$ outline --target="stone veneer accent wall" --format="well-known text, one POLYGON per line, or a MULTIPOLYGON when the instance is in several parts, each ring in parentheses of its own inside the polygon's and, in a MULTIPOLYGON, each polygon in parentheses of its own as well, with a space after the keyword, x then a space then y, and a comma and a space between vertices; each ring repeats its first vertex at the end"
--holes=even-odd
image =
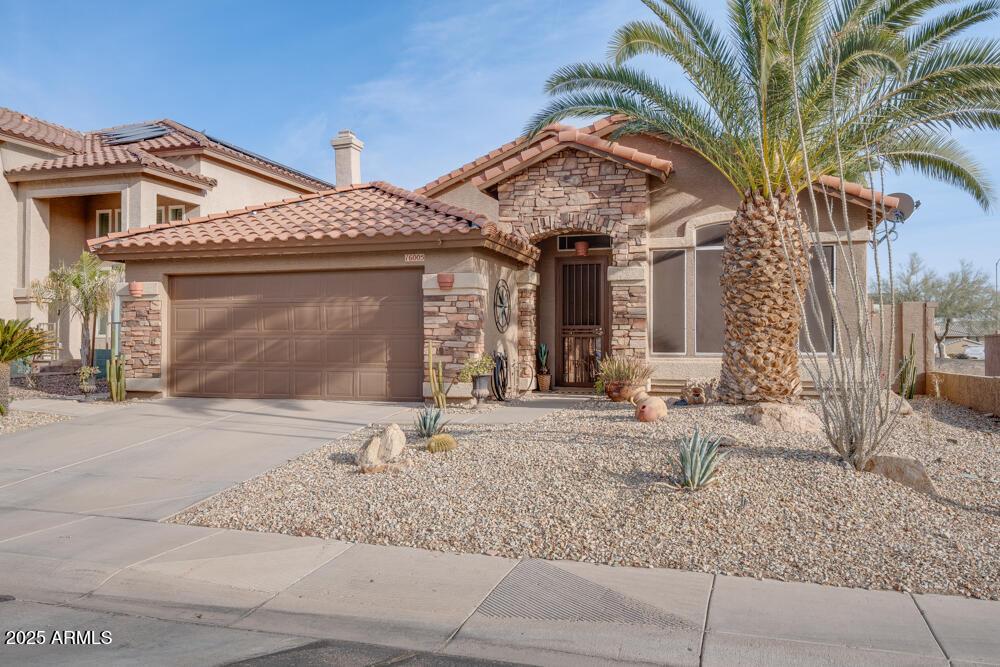
MULTIPOLYGON (((458 290, 452 292, 425 289, 423 298, 424 334, 424 366, 426 375, 428 341, 433 348, 435 368, 439 361, 444 363, 444 382, 446 386, 460 371, 465 361, 470 358, 480 356, 485 352, 485 336, 483 327, 485 307, 485 292, 458 290)), ((429 378, 425 377, 425 382, 429 382, 429 378)))
POLYGON ((517 302, 518 348, 518 356, 520 367, 519 378, 530 378, 536 362, 537 314, 537 284, 523 284, 518 286, 517 302))
POLYGON ((158 298, 136 298, 124 297, 121 304, 121 352, 125 359, 125 378, 159 378, 161 374, 161 352, 162 330, 161 303, 158 298))
POLYGON ((568 148, 498 184, 500 225, 504 230, 521 234, 533 243, 563 232, 586 231, 611 235, 613 247, 612 265, 609 269, 610 297, 612 303, 611 354, 645 357, 647 345, 647 303, 646 268, 648 257, 648 213, 649 201, 647 175, 616 162, 568 148))

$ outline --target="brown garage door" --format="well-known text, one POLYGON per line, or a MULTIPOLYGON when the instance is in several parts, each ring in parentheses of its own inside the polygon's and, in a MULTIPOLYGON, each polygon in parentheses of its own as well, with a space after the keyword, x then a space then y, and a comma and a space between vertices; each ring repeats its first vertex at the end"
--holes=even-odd
POLYGON ((249 274, 175 277, 171 279, 170 356, 170 385, 173 395, 215 397, 415 400, 422 396, 422 307, 421 272, 405 270, 249 274))

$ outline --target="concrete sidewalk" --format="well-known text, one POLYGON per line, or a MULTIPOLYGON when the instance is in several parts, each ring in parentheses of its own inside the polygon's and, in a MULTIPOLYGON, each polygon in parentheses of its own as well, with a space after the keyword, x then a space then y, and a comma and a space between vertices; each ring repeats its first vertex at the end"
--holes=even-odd
MULTIPOLYGON (((0 595, 13 595, 17 601, 0 604, 0 617, 6 629, 31 628, 110 629, 117 639, 112 645, 85 647, 94 662, 182 664, 168 638, 152 631, 149 618, 194 625, 200 659, 189 664, 215 664, 304 646, 317 639, 358 642, 432 654, 547 665, 578 665, 634 662, 680 665, 781 664, 882 664, 901 665, 1000 664, 1000 603, 948 597, 836 588, 659 569, 616 568, 579 563, 505 559, 159 523, 112 517, 11 509, 0 511, 0 595)), ((0 663, 81 663, 81 653, 55 647, 1 646, 0 663)))

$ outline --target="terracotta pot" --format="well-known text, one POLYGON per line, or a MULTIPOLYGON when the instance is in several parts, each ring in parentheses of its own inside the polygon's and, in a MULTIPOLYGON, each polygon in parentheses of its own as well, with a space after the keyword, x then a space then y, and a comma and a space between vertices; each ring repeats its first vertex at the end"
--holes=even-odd
POLYGON ((144 292, 144 288, 142 283, 138 281, 131 281, 128 286, 129 292, 132 297, 138 298, 143 296, 144 292))
POLYGON ((622 382, 612 382, 605 385, 605 392, 608 398, 614 402, 623 402, 631 400, 632 396, 638 391, 639 387, 635 385, 622 382))
POLYGON ((437 279, 438 287, 443 290, 449 290, 453 288, 455 279, 454 273, 437 273, 437 279))
POLYGON ((542 392, 550 391, 551 383, 551 374, 539 374, 537 376, 538 390, 542 392))
POLYGON ((574 244, 575 252, 576 256, 587 256, 589 249, 589 241, 576 241, 574 244))

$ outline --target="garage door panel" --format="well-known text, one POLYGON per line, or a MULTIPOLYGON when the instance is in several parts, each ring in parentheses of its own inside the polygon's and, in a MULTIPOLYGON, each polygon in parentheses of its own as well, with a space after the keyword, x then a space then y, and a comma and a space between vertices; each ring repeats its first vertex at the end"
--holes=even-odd
POLYGON ((201 361, 201 349, 200 340, 193 338, 174 336, 172 339, 172 357, 176 363, 183 363, 188 362, 192 363, 201 361))
POLYGON ((234 331, 243 332, 249 332, 258 331, 261 317, 259 309, 255 307, 243 306, 234 306, 231 311, 232 327, 234 331))
POLYGON ((294 362, 298 364, 311 364, 322 367, 324 360, 324 341, 318 338, 316 339, 296 339, 294 342, 294 362))
POLYGON ((178 306, 174 308, 172 320, 173 324, 173 331, 178 332, 195 333, 201 330, 201 309, 196 307, 184 307, 178 306))
POLYGON ((420 271, 359 271, 178 277, 171 280, 171 389, 175 394, 196 396, 285 397, 341 399, 419 399, 422 385, 422 296, 420 271))
POLYGON ((290 363, 292 360, 291 352, 292 348, 291 343, 288 339, 269 338, 261 339, 261 361, 275 363, 290 363))
POLYGON ((293 309, 293 327, 296 332, 319 332, 323 330, 322 315, 322 308, 317 304, 312 306, 295 306, 293 309))
POLYGON ((360 365, 371 365, 384 366, 388 363, 387 354, 387 348, 386 339, 378 338, 365 337, 358 340, 357 345, 358 354, 356 362, 360 365))

